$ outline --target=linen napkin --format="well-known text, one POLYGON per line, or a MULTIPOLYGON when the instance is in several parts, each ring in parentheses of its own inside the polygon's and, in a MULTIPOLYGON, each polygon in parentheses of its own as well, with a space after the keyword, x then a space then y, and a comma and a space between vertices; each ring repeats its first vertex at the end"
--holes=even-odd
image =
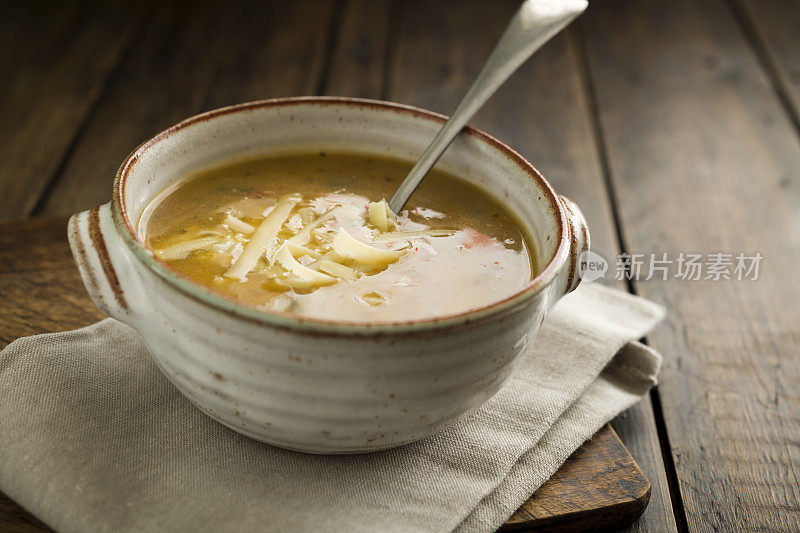
POLYGON ((202 414, 178 393, 152 362, 138 333, 111 318, 81 330, 18 339, 0 353, 0 489, 54 529, 64 531, 490 531, 499 527, 581 444, 618 413, 635 403, 656 381, 661 361, 659 354, 637 341, 663 317, 663 309, 650 301, 600 286, 584 284, 553 308, 537 338, 506 385, 493 398, 440 434, 393 450, 360 455, 316 456, 283 450, 243 437, 202 414))

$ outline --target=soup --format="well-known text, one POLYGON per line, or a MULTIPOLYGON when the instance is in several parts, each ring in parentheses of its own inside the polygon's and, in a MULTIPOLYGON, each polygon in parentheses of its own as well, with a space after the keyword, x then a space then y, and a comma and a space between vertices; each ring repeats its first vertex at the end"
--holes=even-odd
POLYGON ((495 302, 517 292, 537 274, 533 249, 514 217, 485 192, 451 174, 435 169, 426 178, 400 213, 392 214, 385 202, 410 169, 410 163, 397 159, 357 154, 316 152, 279 155, 231 162, 195 172, 159 194, 148 206, 139 221, 138 233, 155 255, 176 272, 232 300, 265 311, 332 321, 357 322, 391 322, 423 319, 459 313, 495 302))

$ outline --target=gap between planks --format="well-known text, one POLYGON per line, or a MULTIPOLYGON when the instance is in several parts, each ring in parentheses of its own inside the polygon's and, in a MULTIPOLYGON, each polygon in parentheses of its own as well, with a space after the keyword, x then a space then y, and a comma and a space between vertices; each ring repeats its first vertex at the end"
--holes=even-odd
POLYGON ((741 31, 744 39, 752 49, 770 83, 788 118, 798 135, 800 137, 800 110, 794 106, 790 89, 778 66, 778 60, 770 53, 769 48, 758 29, 755 22, 747 12, 740 0, 727 0, 726 3, 741 31))
MULTIPOLYGON (((593 136, 610 205, 620 254, 625 254, 629 252, 621 220, 618 197, 612 177, 608 149, 602 126, 597 98, 593 85, 587 50, 587 44, 581 21, 570 30, 578 52, 580 73, 586 98, 589 104, 589 112, 593 136)), ((657 384, 649 393, 653 409, 653 415, 661 451, 661 456, 669 490, 672 510, 676 526, 680 532, 689 532, 688 524, 680 488, 680 483, 673 457, 657 384)), ((630 271, 630 265, 626 266, 625 281, 628 292, 637 295, 630 271)), ((647 339, 642 337, 641 342, 648 345, 647 339)))

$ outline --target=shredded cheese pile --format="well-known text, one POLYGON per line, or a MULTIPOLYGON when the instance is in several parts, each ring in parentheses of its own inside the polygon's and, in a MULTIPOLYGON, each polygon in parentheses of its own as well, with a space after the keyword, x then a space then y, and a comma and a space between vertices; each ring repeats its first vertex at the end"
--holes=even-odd
POLYGON ((183 259, 194 253, 203 251, 214 252, 225 258, 227 270, 220 277, 235 282, 243 282, 257 273, 259 279, 272 282, 285 289, 310 290, 382 271, 402 257, 410 246, 387 250, 385 243, 407 240, 422 236, 451 235, 447 230, 397 231, 397 219, 385 200, 369 203, 359 220, 371 229, 372 243, 366 243, 356 238, 336 221, 344 206, 334 205, 323 212, 303 203, 300 195, 294 194, 281 197, 261 213, 263 218, 252 223, 242 219, 234 208, 226 209, 223 221, 212 228, 197 229, 155 251, 164 260, 183 259))

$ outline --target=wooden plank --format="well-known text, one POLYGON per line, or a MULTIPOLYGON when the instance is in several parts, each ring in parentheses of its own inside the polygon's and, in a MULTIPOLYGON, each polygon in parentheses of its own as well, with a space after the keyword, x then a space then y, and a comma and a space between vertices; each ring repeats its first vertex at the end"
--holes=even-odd
POLYGON ((205 110, 245 101, 315 93, 323 69, 332 3, 304 0, 296 2, 251 2, 226 5, 224 9, 218 4, 201 2, 192 5, 189 17, 186 5, 168 2, 163 3, 125 63, 122 74, 111 83, 105 97, 79 140, 59 179, 52 188, 43 205, 42 212, 65 214, 76 212, 109 200, 114 173, 126 155, 148 137, 178 121, 205 110))
MULTIPOLYGON (((0 221, 0 302, 0 349, 18 337, 84 327, 104 317, 88 297, 78 276, 66 239, 66 219, 36 218, 25 221, 7 220, 0 221)), ((45 525, 6 496, 0 491, 0 531, 24 533, 50 530, 45 525)))
POLYGON ((394 11, 394 3, 390 0, 347 0, 343 7, 340 23, 323 92, 325 95, 357 97, 380 99, 383 95, 387 48, 394 11))
MULTIPOLYGON (((84 290, 66 240, 66 217, 39 217, 31 220, 0 222, 0 297, 6 304, 0 308, 0 348, 19 336, 78 328, 95 322, 102 317, 84 290)), ((610 527, 629 523, 643 510, 650 495, 650 483, 609 425, 579 449, 535 495, 508 522, 510 529, 533 528, 550 531, 572 531, 591 530, 600 522, 610 527)), ((47 528, 0 492, 0 531, 41 531, 47 528)))
POLYGON ((645 510, 650 494, 650 485, 645 477, 612 428, 607 424, 589 441, 576 450, 550 479, 508 519, 501 531, 532 530, 541 533, 573 533, 577 531, 617 530, 631 523, 645 510))
POLYGON ((15 2, 4 6, 0 24, 0 69, 3 73, 3 81, 0 85, 0 205, 0 218, 28 215, 32 211, 69 150, 71 142, 100 96, 110 73, 120 61, 131 41, 142 18, 141 3, 65 2, 42 4, 35 2, 15 2))
POLYGON ((616 417, 611 423, 621 440, 640 466, 652 485, 652 493, 649 505, 640 518, 623 530, 629 533, 635 532, 672 531, 677 530, 673 505, 667 481, 660 440, 655 424, 655 415, 650 397, 645 397, 639 403, 616 417))
POLYGON ((66 218, 36 217, 25 221, 9 219, 0 221, 0 298, 4 303, 0 308, 0 348, 22 336, 79 328, 102 319, 103 315, 88 297, 79 277, 66 240, 66 218))
MULTIPOLYGON (((610 261, 612 269, 618 252, 617 237, 592 128, 582 67, 574 35, 569 32, 549 43, 502 87, 473 121, 475 125, 504 140, 534 163, 560 192, 575 200, 583 209, 592 232, 592 248, 610 261)), ((457 5, 432 2, 418 3, 404 2, 400 33, 388 95, 388 99, 449 113, 481 66, 516 6, 517 2, 493 3, 490 9, 482 2, 461 2, 457 5)), ((614 425, 652 483, 653 491, 648 509, 634 527, 652 531, 675 531, 674 517, 650 400, 646 399, 629 411, 626 417, 615 421, 614 425)), ((604 282, 622 289, 622 284, 608 278, 604 282)))
POLYGON ((666 253, 675 260, 680 252, 763 254, 759 281, 689 281, 656 279, 635 284, 640 294, 665 304, 669 321, 648 338, 666 357, 660 393, 689 530, 800 531, 800 489, 797 467, 800 462, 800 419, 797 414, 800 385, 798 286, 794 281, 800 259, 800 241, 790 236, 797 233, 800 207, 800 143, 761 66, 726 6, 720 0, 677 0, 666 7, 658 2, 627 2, 619 0, 596 4, 584 20, 590 64, 627 246, 632 253, 666 253))
POLYGON ((800 3, 795 0, 730 0, 740 15, 747 19, 743 21, 746 32, 751 33, 756 45, 765 55, 766 66, 775 77, 778 85, 777 89, 786 100, 794 116, 795 127, 800 127, 800 3))

